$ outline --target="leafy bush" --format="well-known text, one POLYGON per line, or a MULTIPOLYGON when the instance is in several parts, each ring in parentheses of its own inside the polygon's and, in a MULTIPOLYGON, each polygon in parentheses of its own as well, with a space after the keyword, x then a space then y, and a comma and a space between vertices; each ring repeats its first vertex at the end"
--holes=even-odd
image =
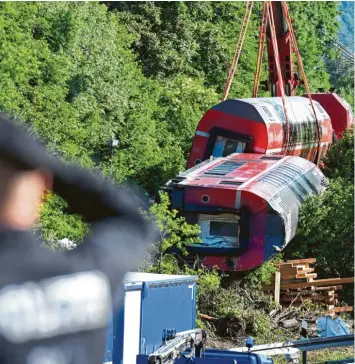
POLYGON ((283 261, 282 260, 282 256, 281 254, 277 254, 273 259, 265 263, 261 266, 249 272, 248 273, 245 278, 245 283, 251 286, 256 288, 260 288, 262 285, 269 284, 273 276, 276 271, 276 267, 275 263, 283 261))

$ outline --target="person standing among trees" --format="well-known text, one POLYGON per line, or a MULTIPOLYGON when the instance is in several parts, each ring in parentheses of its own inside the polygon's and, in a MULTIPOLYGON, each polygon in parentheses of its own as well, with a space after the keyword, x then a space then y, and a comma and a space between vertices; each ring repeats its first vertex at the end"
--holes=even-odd
POLYGON ((135 268, 144 255, 147 244, 155 241, 158 236, 155 225, 143 217, 139 210, 141 206, 133 194, 125 188, 116 186, 97 175, 73 165, 66 164, 47 154, 45 149, 20 126, 2 115, 0 119, 0 363, 25 364, 97 364, 102 362, 106 337, 106 330, 112 305, 117 309, 121 302, 123 290, 122 282, 125 272, 135 268), (75 250, 66 252, 55 252, 41 246, 40 242, 31 232, 38 215, 38 205, 47 189, 66 199, 71 212, 81 215, 84 221, 90 224, 91 232, 75 250))

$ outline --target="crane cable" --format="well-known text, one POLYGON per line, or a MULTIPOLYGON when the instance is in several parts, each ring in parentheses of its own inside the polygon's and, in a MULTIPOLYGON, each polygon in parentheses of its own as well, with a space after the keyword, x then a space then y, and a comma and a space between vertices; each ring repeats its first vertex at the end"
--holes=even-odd
POLYGON ((318 138, 317 147, 317 159, 316 164, 318 164, 320 160, 320 153, 321 135, 319 122, 317 116, 311 95, 303 65, 299 50, 298 49, 297 43, 293 28, 286 1, 281 1, 283 11, 290 33, 291 43, 297 58, 298 65, 302 75, 303 82, 305 86, 307 95, 310 101, 311 106, 315 117, 317 132, 317 140, 318 138))
POLYGON ((243 46, 244 41, 251 15, 253 6, 255 1, 247 1, 246 9, 244 15, 237 43, 235 52, 229 72, 222 97, 222 101, 225 101, 227 99, 230 89, 233 78, 237 68, 238 63, 243 46))
POLYGON ((272 10, 272 6, 271 1, 265 1, 267 7, 267 11, 270 25, 272 46, 274 53, 277 72, 278 81, 278 85, 280 89, 281 93, 282 102, 284 110, 285 115, 286 137, 283 144, 283 154, 286 155, 288 149, 290 136, 290 128, 288 115, 286 106, 284 84, 281 71, 279 54, 276 36, 274 19, 272 10))
POLYGON ((257 63, 255 76, 254 77, 254 82, 253 86, 252 97, 257 97, 260 80, 261 74, 262 62, 264 47, 266 36, 266 29, 268 17, 267 9, 267 5, 265 2, 264 4, 262 16, 262 20, 259 32, 258 49, 257 63))

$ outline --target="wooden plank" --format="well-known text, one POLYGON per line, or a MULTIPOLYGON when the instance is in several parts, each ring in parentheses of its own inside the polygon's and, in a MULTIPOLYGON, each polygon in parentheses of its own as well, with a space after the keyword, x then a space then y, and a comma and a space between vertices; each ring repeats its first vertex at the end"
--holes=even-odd
POLYGON ((280 301, 280 290, 281 280, 281 276, 280 272, 275 271, 275 284, 274 299, 277 305, 279 305, 280 301))
POLYGON ((296 301, 294 302, 301 301, 309 300, 314 301, 324 301, 322 302, 334 301, 335 299, 335 297, 331 296, 298 296, 293 297, 291 296, 287 296, 281 295, 280 300, 280 301, 285 302, 289 302, 296 301))
POLYGON ((288 295, 292 295, 294 296, 298 294, 316 294, 320 292, 325 292, 329 291, 330 292, 334 292, 343 288, 342 287, 341 285, 337 286, 319 287, 314 287, 314 290, 306 289, 308 290, 303 290, 287 291, 283 291, 282 294, 288 295))
POLYGON ((281 272, 281 280, 282 282, 289 281, 296 281, 297 279, 297 274, 285 275, 284 276, 281 272))
MULTIPOLYGON (((316 287, 330 285, 335 285, 349 283, 354 283, 354 277, 350 277, 348 278, 337 278, 319 279, 312 282, 302 282, 298 283, 284 284, 281 281, 281 289, 290 289, 299 288, 316 287)), ((264 290, 273 290, 273 286, 266 286, 265 285, 264 290)))
POLYGON ((281 267, 278 269, 281 273, 281 276, 291 275, 304 274, 314 272, 314 268, 308 268, 304 266, 297 266, 293 267, 293 266, 288 265, 285 267, 281 267))
POLYGON ((292 266, 292 264, 288 264, 286 265, 280 266, 278 270, 281 272, 281 275, 286 275, 297 274, 297 268, 292 266))
POLYGON ((316 258, 306 258, 308 259, 304 259, 288 260, 286 262, 287 264, 292 263, 290 264, 294 264, 311 263, 316 263, 316 258))
MULTIPOLYGON (((315 280, 311 282, 304 282, 288 284, 282 284, 282 281, 281 284, 281 289, 290 289, 299 288, 314 287, 328 285, 333 285, 349 283, 353 283, 354 281, 354 277, 350 277, 346 278, 337 278, 323 279, 315 280)), ((264 288, 268 289, 269 287, 267 286, 264 288)))
POLYGON ((313 279, 317 278, 317 273, 311 273, 309 274, 299 274, 295 277, 298 278, 313 279))
POLYGON ((202 314, 203 313, 199 314, 199 316, 202 320, 213 321, 217 321, 218 319, 214 317, 212 317, 208 315, 202 314))
MULTIPOLYGON (((327 305, 323 302, 319 301, 314 301, 313 304, 314 305, 316 309, 327 309, 327 305)), ((301 302, 294 302, 292 305, 292 307, 297 307, 304 306, 306 302, 305 300, 301 302)), ((281 302, 281 305, 286 306, 288 307, 290 304, 290 302, 281 302)))
POLYGON ((281 294, 285 296, 286 296, 296 297, 297 295, 304 296, 302 295, 307 295, 314 296, 319 294, 319 292, 307 290, 303 290, 305 291, 298 291, 282 292, 281 294))
POLYGON ((311 298, 314 297, 321 297, 324 299, 326 299, 330 297, 338 297, 338 295, 333 292, 335 291, 331 291, 331 293, 327 294, 327 292, 316 292, 304 291, 306 292, 302 294, 301 292, 290 292, 284 293, 286 292, 281 292, 281 295, 284 297, 290 297, 290 298, 299 296, 300 297, 306 298, 307 297, 311 298))
POLYGON ((297 272, 299 272, 303 270, 308 268, 308 264, 304 265, 293 265, 297 270, 297 272))
POLYGON ((346 306, 342 307, 336 307, 329 309, 329 313, 334 313, 347 312, 351 312, 353 311, 353 307, 351 306, 346 306))
POLYGON ((315 272, 313 271, 316 269, 312 268, 304 268, 303 270, 299 271, 298 270, 298 274, 303 274, 315 272))
POLYGON ((337 285, 335 286, 319 287, 315 287, 315 290, 318 291, 332 291, 341 290, 342 288, 342 286, 341 285, 337 285))
POLYGON ((302 273, 287 275, 283 275, 281 271, 281 280, 282 282, 287 281, 297 280, 302 279, 308 279, 315 278, 317 277, 317 273, 312 273, 310 274, 306 273, 302 273))

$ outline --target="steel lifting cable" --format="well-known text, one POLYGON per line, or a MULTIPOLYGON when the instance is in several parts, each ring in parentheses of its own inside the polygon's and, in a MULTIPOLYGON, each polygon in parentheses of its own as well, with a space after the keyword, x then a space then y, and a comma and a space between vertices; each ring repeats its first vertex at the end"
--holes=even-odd
POLYGON ((281 1, 283 11, 290 33, 291 40, 294 51, 296 55, 299 68, 301 72, 307 95, 310 101, 311 106, 315 117, 317 132, 318 141, 317 150, 317 165, 320 159, 320 150, 321 138, 319 122, 317 116, 314 106, 307 80, 302 61, 298 48, 296 39, 293 28, 291 19, 289 13, 287 4, 285 1, 281 1))
POLYGON ((285 97, 284 84, 281 71, 278 47, 276 39, 275 25, 273 15, 271 1, 266 1, 268 10, 268 16, 270 25, 272 45, 273 47, 275 57, 275 61, 277 72, 279 87, 281 91, 282 102, 285 114, 286 132, 286 137, 285 142, 283 148, 283 152, 285 156, 288 149, 289 144, 290 128, 287 110, 286 108, 285 97))
POLYGON ((267 5, 265 1, 263 8, 262 19, 262 21, 259 32, 258 52, 257 61, 256 72, 254 78, 252 97, 257 97, 260 80, 261 75, 262 61, 263 54, 265 41, 266 37, 266 29, 268 16, 267 9, 267 5))
POLYGON ((238 63, 242 49, 245 38, 252 11, 253 6, 255 1, 247 1, 246 9, 245 12, 242 23, 241 28, 236 46, 235 52, 229 72, 223 94, 222 101, 224 101, 227 99, 230 89, 231 85, 238 63))

